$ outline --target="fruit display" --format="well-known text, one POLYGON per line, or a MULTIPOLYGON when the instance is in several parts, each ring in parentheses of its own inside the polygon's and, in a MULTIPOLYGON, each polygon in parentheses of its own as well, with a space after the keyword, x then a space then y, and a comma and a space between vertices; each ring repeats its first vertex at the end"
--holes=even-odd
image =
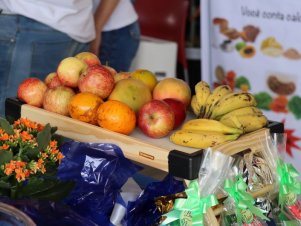
POLYGON ((212 90, 208 84, 202 80, 195 85, 195 95, 192 96, 190 105, 192 110, 196 117, 196 119, 189 120, 183 124, 180 130, 176 131, 170 136, 170 140, 174 143, 179 145, 197 148, 208 148, 229 141, 236 140, 240 135, 257 130, 266 126, 268 121, 260 109, 256 107, 256 102, 255 98, 252 94, 244 92, 235 92, 227 85, 221 85, 212 90))
POLYGON ((108 65, 102 65, 98 57, 90 52, 82 52, 73 57, 67 57, 60 62, 56 71, 48 74, 43 81, 36 78, 30 78, 21 82, 18 91, 18 98, 28 104, 43 108, 46 110, 119 133, 129 135, 137 128, 137 132, 154 139, 168 137, 169 143, 200 149, 211 147, 226 142, 235 140, 244 134, 260 129, 267 124, 267 119, 256 106, 256 100, 252 94, 244 92, 234 92, 229 85, 220 85, 213 89, 204 81, 199 81, 195 86, 195 94, 193 95, 188 84, 182 79, 171 77, 157 80, 155 74, 146 69, 140 69, 130 72, 118 72, 108 65), (187 113, 191 110, 193 114, 187 113))
POLYGON ((156 75, 152 72, 146 69, 138 69, 131 72, 118 72, 113 68, 108 65, 102 65, 99 59, 95 54, 88 52, 81 52, 79 54, 62 59, 55 71, 48 74, 43 81, 36 78, 29 78, 21 82, 19 87, 17 96, 22 101, 30 105, 42 108, 48 111, 62 115, 116 132, 127 135, 133 132, 135 128, 142 133, 151 138, 160 138, 168 135, 172 130, 177 128, 184 122, 190 101, 191 95, 191 91, 188 85, 183 80, 172 78, 168 78, 158 81, 156 75))

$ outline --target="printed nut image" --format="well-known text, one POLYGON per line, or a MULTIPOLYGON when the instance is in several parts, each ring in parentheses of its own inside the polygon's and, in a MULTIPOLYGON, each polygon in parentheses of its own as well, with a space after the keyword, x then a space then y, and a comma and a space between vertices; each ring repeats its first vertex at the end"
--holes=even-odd
POLYGON ((222 18, 214 18, 213 20, 213 24, 216 25, 218 25, 220 29, 221 34, 222 33, 226 30, 228 29, 228 21, 226 19, 222 18))
POLYGON ((283 56, 291 60, 296 60, 301 59, 301 55, 299 51, 293 48, 291 48, 287 49, 287 50, 283 52, 283 56))
POLYGON ((269 77, 268 75, 267 83, 268 87, 275 93, 279 95, 290 95, 294 93, 296 89, 296 87, 295 83, 290 81, 291 82, 279 80, 281 79, 275 75, 270 75, 269 77))
POLYGON ((248 25, 244 27, 243 26, 243 30, 240 34, 241 38, 246 42, 255 42, 255 41, 257 37, 260 32, 260 29, 252 25, 248 25))
POLYGON ((261 49, 262 53, 268 56, 274 57, 278 57, 282 55, 283 53, 283 49, 282 45, 278 42, 276 40, 274 37, 269 37, 262 41, 261 45, 261 49))

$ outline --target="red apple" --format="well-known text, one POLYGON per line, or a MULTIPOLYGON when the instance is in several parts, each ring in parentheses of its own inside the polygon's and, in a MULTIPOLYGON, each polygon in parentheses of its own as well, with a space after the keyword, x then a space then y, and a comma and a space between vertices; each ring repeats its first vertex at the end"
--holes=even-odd
POLYGON ((165 102, 171 107, 175 115, 175 121, 174 126, 173 130, 174 129, 181 125, 184 121, 186 117, 186 108, 183 102, 180 101, 175 99, 169 98, 162 100, 165 102))
POLYGON ((51 72, 53 73, 49 73, 46 77, 44 81, 48 88, 54 88, 62 85, 62 84, 56 72, 51 72))
POLYGON ((77 58, 84 61, 88 66, 99 65, 101 65, 101 63, 97 55, 94 54, 90 52, 82 52, 74 56, 77 58))
POLYGON ((151 100, 151 101, 143 105, 139 111, 138 112, 138 126, 143 133, 148 136, 152 138, 160 138, 168 135, 173 129, 175 121, 175 116, 173 111, 169 105, 163 101, 159 100, 151 100))
POLYGON ((114 68, 107 65, 103 65, 104 67, 110 71, 112 76, 113 76, 114 78, 115 74, 117 74, 117 72, 114 68))
POLYGON ((75 94, 75 92, 70 88, 69 87, 59 86, 59 87, 48 89, 45 93, 43 101, 43 108, 48 111, 54 112, 59 114, 68 116, 69 114, 68 109, 68 105, 71 99, 75 94))
POLYGON ((36 106, 37 107, 41 107, 43 102, 43 98, 47 88, 46 84, 38 78, 31 77, 24 80, 19 84, 17 92, 17 97, 22 101, 30 105, 36 106))
POLYGON ((87 68, 87 64, 83 61, 77 58, 73 57, 69 57, 64 59, 59 63, 59 65, 57 69, 57 73, 60 80, 63 85, 66 86, 73 88, 77 87, 78 85, 79 78, 81 74, 85 73, 85 72, 87 68))
POLYGON ((80 77, 78 85, 80 92, 89 92, 97 95, 103 99, 107 98, 111 93, 114 88, 115 82, 114 83, 114 78, 111 74, 110 71, 103 66, 101 65, 95 65, 88 68, 86 72, 87 73, 82 74, 80 77))

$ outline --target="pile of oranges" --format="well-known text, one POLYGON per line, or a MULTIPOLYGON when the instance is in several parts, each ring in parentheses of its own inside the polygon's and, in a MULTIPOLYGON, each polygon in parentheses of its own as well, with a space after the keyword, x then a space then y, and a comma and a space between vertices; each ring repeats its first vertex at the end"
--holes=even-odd
POLYGON ((79 93, 72 97, 69 103, 69 113, 72 118, 85 122, 92 124, 101 126, 103 128, 116 132, 127 135, 131 133, 135 129, 136 123, 136 115, 134 111, 127 105, 119 101, 115 100, 108 100, 104 102, 100 97, 91 93, 86 92, 82 93, 79 93))

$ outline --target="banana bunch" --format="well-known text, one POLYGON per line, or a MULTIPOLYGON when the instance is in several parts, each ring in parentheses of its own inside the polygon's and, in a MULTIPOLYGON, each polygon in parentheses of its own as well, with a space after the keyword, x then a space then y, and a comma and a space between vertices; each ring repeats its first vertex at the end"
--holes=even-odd
POLYGON ((188 121, 183 124, 180 130, 178 130, 171 134, 170 141, 176 144, 180 145, 194 148, 203 149, 217 145, 228 141, 232 141, 237 139, 241 135, 243 131, 240 129, 231 127, 224 124, 216 120, 210 119, 199 118, 197 119, 193 119, 188 121))
POLYGON ((224 115, 218 120, 225 125, 241 129, 244 133, 246 133, 254 131, 259 129, 262 128, 267 125, 268 119, 263 114, 260 109, 257 108, 253 106, 251 107, 245 107, 234 110, 224 115))
POLYGON ((195 95, 192 96, 191 103, 191 108, 193 112, 197 118, 209 119, 213 119, 218 121, 227 126, 234 128, 240 129, 244 133, 251 132, 259 129, 265 126, 268 121, 261 111, 261 110, 256 107, 256 101, 253 95, 249 93, 243 92, 233 92, 231 88, 227 85, 222 85, 217 87, 211 91, 209 85, 203 81, 199 81, 195 86, 195 95))

